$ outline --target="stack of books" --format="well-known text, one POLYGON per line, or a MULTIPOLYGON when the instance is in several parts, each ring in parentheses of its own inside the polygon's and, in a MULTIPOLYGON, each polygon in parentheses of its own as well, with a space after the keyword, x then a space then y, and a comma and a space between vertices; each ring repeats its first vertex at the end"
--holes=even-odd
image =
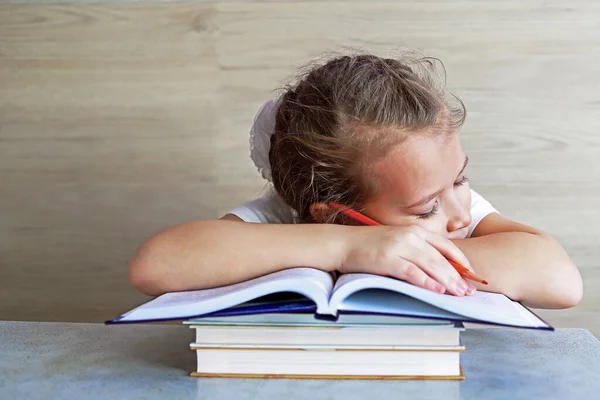
POLYGON ((264 314, 244 316, 191 319, 184 322, 196 331, 195 340, 190 347, 197 353, 197 370, 191 375, 203 377, 258 377, 356 379, 462 379, 459 354, 465 350, 460 341, 461 324, 445 321, 424 320, 389 316, 342 315, 336 322, 320 321, 310 314, 264 314))
POLYGON ((466 350, 459 340, 464 322, 549 330, 554 329, 524 306, 500 294, 479 291, 475 295, 462 297, 435 293, 392 278, 366 274, 348 274, 339 276, 310 268, 295 268, 277 272, 241 283, 218 288, 165 294, 106 323, 112 324, 184 319, 185 324, 196 330, 196 339, 190 346, 197 354, 198 364, 193 376, 365 379, 464 379, 460 366, 460 354, 466 350))

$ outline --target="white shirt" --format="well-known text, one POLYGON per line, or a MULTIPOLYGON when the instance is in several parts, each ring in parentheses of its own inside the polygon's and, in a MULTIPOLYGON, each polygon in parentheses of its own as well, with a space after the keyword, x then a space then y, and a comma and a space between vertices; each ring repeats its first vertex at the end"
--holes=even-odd
MULTIPOLYGON (((292 224, 296 222, 295 214, 292 208, 288 206, 278 194, 274 190, 270 190, 261 197, 234 208, 228 213, 235 215, 246 222, 259 223, 292 224)), ((475 191, 471 189, 471 205, 470 209, 472 221, 468 228, 467 237, 470 237, 474 229, 483 218, 491 213, 498 212, 491 204, 475 191)))

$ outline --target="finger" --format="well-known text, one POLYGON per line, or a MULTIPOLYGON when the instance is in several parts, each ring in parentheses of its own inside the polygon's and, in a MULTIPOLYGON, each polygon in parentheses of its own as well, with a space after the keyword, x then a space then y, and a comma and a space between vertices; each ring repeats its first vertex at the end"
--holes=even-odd
POLYGON ((471 266, 469 261, 462 251, 453 243, 449 240, 440 235, 426 230, 421 230, 423 231, 418 233, 443 256, 460 264, 474 272, 471 266))
POLYGON ((441 294, 445 293, 446 289, 444 286, 429 276, 427 274, 414 264, 405 260, 403 260, 397 267, 392 270, 391 276, 395 278, 400 279, 419 287, 441 294))
POLYGON ((437 249, 427 242, 423 242, 420 248, 415 248, 415 252, 409 255, 410 261, 416 265, 433 279, 445 286, 448 292, 454 295, 461 296, 468 294, 471 290, 469 285, 438 251, 437 249))
MULTIPOLYGON (((445 259, 452 260, 467 268, 471 271, 474 272, 474 271, 469 261, 462 251, 452 242, 442 236, 432 232, 424 230, 424 232, 421 232, 425 240, 435 248, 445 259)), ((466 294, 470 295, 475 293, 477 289, 474 285, 464 278, 463 281, 467 286, 467 290, 466 294)))

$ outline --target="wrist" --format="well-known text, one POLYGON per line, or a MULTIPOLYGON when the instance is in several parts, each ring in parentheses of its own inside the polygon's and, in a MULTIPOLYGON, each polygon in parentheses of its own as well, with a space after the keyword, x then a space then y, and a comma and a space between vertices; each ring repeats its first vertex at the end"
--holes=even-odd
POLYGON ((329 273, 340 269, 349 247, 350 240, 348 232, 350 227, 332 224, 265 224, 257 227, 269 235, 265 238, 271 245, 268 257, 275 259, 279 268, 291 268, 301 266, 315 268, 329 273))
POLYGON ((342 225, 330 225, 335 227, 334 237, 332 241, 332 254, 335 259, 335 268, 332 270, 337 270, 341 273, 346 273, 345 269, 348 265, 348 262, 350 258, 354 257, 352 253, 360 243, 364 243, 366 238, 364 237, 365 233, 365 227, 350 226, 342 225))
POLYGON ((345 260, 354 240, 356 230, 348 226, 333 224, 307 224, 302 226, 303 236, 307 242, 307 247, 304 247, 304 257, 309 264, 304 264, 327 272, 331 272, 342 269, 345 260))
POLYGON ((321 234, 315 239, 322 243, 323 247, 323 254, 326 254, 326 261, 324 264, 324 269, 328 272, 338 271, 342 272, 345 261, 355 239, 357 228, 343 225, 331 224, 318 224, 321 234))

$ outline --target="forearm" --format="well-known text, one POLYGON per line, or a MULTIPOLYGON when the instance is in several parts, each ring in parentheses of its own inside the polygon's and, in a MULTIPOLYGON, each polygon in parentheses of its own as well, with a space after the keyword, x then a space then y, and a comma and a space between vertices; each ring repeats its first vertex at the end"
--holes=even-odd
POLYGON ((533 307, 550 308, 564 308, 573 306, 580 300, 582 291, 581 278, 576 267, 570 258, 558 243, 547 235, 522 232, 501 232, 473 238, 453 241, 464 253, 477 273, 489 282, 487 286, 476 284, 478 289, 506 294, 510 298, 533 307))
POLYGON ((300 266, 312 267, 330 271, 338 268, 342 254, 341 231, 348 228, 342 226, 330 225, 305 225, 257 224, 223 220, 196 221, 172 227, 154 236, 142 245, 131 261, 129 267, 129 274, 132 284, 144 293, 155 295, 167 292, 215 287, 243 281, 283 269, 300 266))

